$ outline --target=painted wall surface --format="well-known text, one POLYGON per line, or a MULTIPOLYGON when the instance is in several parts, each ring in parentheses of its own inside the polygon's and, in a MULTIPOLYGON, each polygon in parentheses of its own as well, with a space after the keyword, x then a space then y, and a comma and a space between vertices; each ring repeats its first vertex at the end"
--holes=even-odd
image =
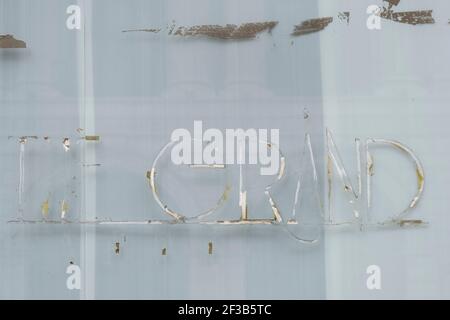
MULTIPOLYGON (((1 106, 0 110, 1 152, 1 182, 0 203, 1 212, 0 235, 0 297, 4 299, 35 298, 56 298, 67 299, 80 297, 79 293, 66 289, 66 269, 70 261, 80 263, 80 228, 76 226, 66 226, 60 228, 44 225, 13 225, 6 223, 18 215, 19 153, 18 136, 29 135, 63 136, 79 127, 79 71, 76 35, 66 31, 64 14, 70 1, 0 1, 1 18, 0 29, 2 34, 13 34, 16 38, 27 41, 28 49, 0 49, 0 74, 1 106)), ((64 169, 64 151, 60 148, 62 140, 41 146, 31 140, 27 145, 25 180, 25 191, 29 196, 25 197, 25 216, 30 217, 40 213, 40 204, 51 192, 53 196, 53 206, 57 206, 56 202, 62 198, 63 189, 62 185, 65 181, 62 176, 69 172, 64 169)), ((74 159, 68 163, 77 163, 74 159)))
MULTIPOLYGON (((95 226, 72 224, 15 224, 6 222, 17 217, 19 182, 19 137, 26 135, 50 136, 50 141, 28 139, 25 147, 23 217, 40 220, 43 202, 50 200, 49 218, 58 219, 62 199, 69 200, 68 219, 142 220, 167 218, 152 197, 145 175, 160 149, 169 141, 172 131, 178 128, 193 130, 194 120, 202 120, 205 128, 280 128, 280 146, 286 157, 287 178, 274 187, 274 197, 286 220, 292 212, 305 132, 309 126, 318 166, 324 167, 321 52, 318 33, 295 40, 289 35, 294 24, 318 15, 316 1, 205 1, 121 1, 1 0, 0 33, 10 33, 27 42, 27 49, 0 51, 1 190, 0 195, 0 298, 98 298, 154 299, 171 298, 319 298, 326 298, 324 241, 308 246, 297 243, 279 226, 201 226, 197 225, 95 226), (262 33, 254 40, 224 40, 172 37, 165 29, 174 21, 179 25, 243 23, 276 20, 280 23, 271 33, 262 33), (82 27, 79 31, 66 29, 67 7, 76 3, 82 10, 82 27), (66 283, 69 263, 81 267, 81 290, 68 290, 66 283), (100 143, 77 141, 77 128, 83 129, 82 134, 101 135, 100 143), (125 29, 163 27, 159 34, 141 32, 123 33, 125 29), (62 140, 71 136, 71 152, 64 151, 62 140), (214 245, 212 254, 207 253, 209 241, 214 245), (120 253, 115 253, 116 242, 120 244, 120 253), (304 122, 306 108, 310 119, 304 122)), ((232 187, 226 204, 211 217, 217 219, 239 219, 238 195, 239 167, 231 166, 226 172, 181 171, 165 158, 161 175, 161 195, 176 209, 190 214, 211 205, 227 181, 232 187)), ((272 217, 272 211, 263 190, 273 177, 260 177, 254 166, 245 166, 244 180, 249 191, 249 215, 255 218, 272 217)), ((304 214, 318 213, 307 196, 300 209, 304 214)))
MULTIPOLYGON (((0 34, 11 34, 27 43, 27 49, 0 49, 0 294, 0 298, 87 299, 186 299, 247 298, 338 299, 449 298, 449 229, 447 183, 450 179, 446 148, 448 142, 449 48, 445 43, 449 30, 450 8, 448 1, 400 1, 395 11, 433 10, 434 24, 414 25, 381 19, 380 30, 367 28, 368 6, 388 4, 380 0, 323 1, 228 0, 224 1, 190 0, 115 1, 99 0, 0 0, 0 34), (280 129, 280 147, 286 158, 286 177, 271 190, 285 222, 292 217, 293 208, 304 223, 320 217, 310 165, 303 155, 305 133, 310 133, 318 172, 320 198, 338 220, 351 218, 352 211, 337 175, 332 182, 334 197, 328 199, 325 128, 331 131, 353 185, 357 185, 356 139, 381 138, 399 141, 412 149, 425 167, 425 191, 418 204, 406 218, 428 222, 423 227, 377 227, 372 223, 392 218, 407 207, 417 188, 417 176, 410 158, 390 147, 373 147, 372 207, 361 209, 362 219, 370 225, 330 226, 309 229, 298 225, 288 227, 299 236, 320 236, 318 244, 306 245, 293 240, 282 226, 160 225, 104 225, 36 223, 9 223, 14 219, 40 220, 47 202, 49 219, 58 221, 63 200, 68 202, 68 221, 138 221, 168 219, 153 197, 145 174, 176 128, 194 129, 194 121, 202 121, 204 129, 280 129), (182 26, 234 24, 279 21, 271 32, 262 32, 254 39, 240 40, 174 36, 169 30, 182 26), (333 17, 333 21, 316 32, 296 37, 291 35, 295 24, 317 17, 333 17), (68 6, 77 5, 81 10, 81 29, 67 29, 68 6), (67 267, 80 266, 81 288, 69 290, 67 267), (381 288, 369 290, 367 269, 377 267, 381 288), (299 203, 294 205, 299 172, 303 188, 299 203), (100 142, 87 143, 82 135, 100 135, 100 142), (122 32, 142 28, 157 28, 160 32, 122 32), (20 153, 20 136, 37 136, 28 138, 20 153), (63 139, 70 136, 70 151, 64 150, 63 139)), ((172 165, 169 155, 163 155, 157 174, 159 195, 174 210, 190 216, 215 204, 226 185, 231 186, 226 203, 207 219, 239 219, 239 165, 229 165, 226 170, 200 170, 172 165)), ((273 213, 263 190, 274 178, 259 176, 259 166, 244 165, 243 175, 251 218, 271 218, 273 213)), ((367 200, 366 152, 362 152, 362 204, 367 200)))
MULTIPOLYGON (((327 230, 325 247, 327 284, 327 298, 387 299, 398 298, 414 299, 418 298, 437 299, 450 298, 448 266, 450 262, 447 248, 450 247, 447 186, 450 175, 446 148, 449 144, 448 108, 449 64, 447 59, 450 48, 445 42, 449 32, 448 20, 450 12, 450 3, 446 1, 413 1, 400 1, 395 11, 408 11, 432 9, 435 24, 414 26, 385 20, 381 20, 381 30, 368 30, 366 9, 372 4, 381 5, 375 1, 320 1, 320 15, 325 16, 348 10, 352 15, 348 26, 334 24, 320 34, 325 126, 331 129, 347 169, 352 178, 356 176, 356 165, 353 139, 380 138, 395 139, 412 148, 423 164, 425 171, 425 192, 417 208, 410 215, 410 219, 422 219, 429 222, 428 227, 399 230, 380 229, 361 232, 357 230, 327 230), (381 290, 368 290, 366 284, 366 268, 372 265, 380 266, 381 273, 381 290)), ((372 219, 382 220, 397 214, 405 208, 415 191, 416 181, 414 167, 408 159, 390 148, 377 148, 373 150, 374 162, 372 219)), ((335 211, 346 210, 343 204, 336 203, 335 211)))

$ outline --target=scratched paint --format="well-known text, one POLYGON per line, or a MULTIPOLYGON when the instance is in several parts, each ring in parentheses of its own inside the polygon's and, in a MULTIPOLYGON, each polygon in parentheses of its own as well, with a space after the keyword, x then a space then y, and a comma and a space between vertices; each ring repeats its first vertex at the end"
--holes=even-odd
POLYGON ((350 12, 346 11, 344 12, 339 12, 338 15, 339 20, 347 23, 348 25, 350 21, 350 12))
POLYGON ((188 27, 179 27, 174 33, 175 36, 202 37, 202 36, 226 40, 252 39, 262 32, 271 32, 272 30, 278 23, 277 21, 270 21, 266 22, 258 22, 244 23, 239 26, 232 24, 228 24, 224 26, 216 25, 203 25, 188 27))
POLYGON ((49 199, 47 199, 42 203, 41 208, 41 212, 44 219, 47 219, 49 214, 50 207, 49 203, 49 199))
POLYGON ((385 0, 383 1, 387 2, 392 6, 397 6, 400 2, 400 0, 385 0))
POLYGON ((68 138, 64 138, 63 141, 63 145, 64 149, 66 152, 70 151, 70 139, 68 138))
MULTIPOLYGON (((213 25, 177 26, 174 20, 173 22, 166 26, 167 35, 181 37, 203 37, 224 40, 237 40, 254 39, 260 34, 264 32, 270 33, 277 25, 279 21, 251 22, 238 25, 233 24, 219 25, 213 25)), ((383 0, 388 5, 382 7, 379 14, 381 18, 404 24, 417 25, 434 24, 433 10, 401 11, 394 11, 393 7, 399 5, 400 0, 383 0)), ((321 31, 333 22, 333 17, 324 17, 306 20, 299 24, 294 26, 291 36, 300 36, 321 31)), ((143 29, 132 29, 124 30, 121 32, 137 32, 160 33, 163 28, 145 28, 143 29)), ((337 13, 337 18, 343 22, 350 23, 350 11, 343 11, 337 13)))

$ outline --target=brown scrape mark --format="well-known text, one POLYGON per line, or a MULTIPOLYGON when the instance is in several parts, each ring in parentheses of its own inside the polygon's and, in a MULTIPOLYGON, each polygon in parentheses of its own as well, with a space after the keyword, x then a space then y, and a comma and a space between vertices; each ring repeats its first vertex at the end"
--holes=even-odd
POLYGON ((0 48, 26 48, 26 44, 25 42, 21 40, 15 39, 13 35, 8 34, 6 35, 0 35, 0 48))
POLYGON ((346 11, 347 12, 339 12, 338 14, 338 18, 342 21, 346 22, 348 25, 350 21, 350 12, 346 11))
POLYGON ((400 0, 385 0, 383 1, 387 2, 392 6, 397 6, 399 4, 400 0))
POLYGON ((213 243, 210 241, 208 244, 208 254, 211 255, 213 254, 213 243))
POLYGON ((167 248, 163 248, 161 252, 161 255, 166 256, 167 254, 167 248))
POLYGON ((307 110, 309 109, 304 108, 303 113, 303 119, 305 120, 309 119, 310 115, 309 111, 307 110))
POLYGON ((100 141, 100 136, 96 135, 88 135, 83 138, 87 141, 100 141))
MULTIPOLYGON (((226 40, 232 40, 251 39, 255 38, 258 34, 267 31, 269 34, 278 23, 277 21, 269 21, 267 22, 257 22, 245 23, 238 26, 234 24, 228 24, 224 26, 218 25, 201 25, 189 27, 178 27, 173 33, 174 36, 193 37, 205 37, 226 40)), ((170 29, 169 36, 173 32, 170 29)))
POLYGON ((320 31, 324 29, 333 21, 333 17, 325 17, 323 18, 319 18, 311 19, 304 21, 300 24, 294 26, 294 29, 290 36, 299 36, 308 34, 320 31))
POLYGON ((124 33, 131 32, 145 32, 154 33, 158 33, 162 30, 159 28, 151 28, 149 29, 133 29, 125 30, 121 31, 124 33))
POLYGON ((380 14, 380 17, 389 20, 396 22, 408 24, 413 25, 434 24, 435 21, 432 15, 432 10, 409 11, 407 12, 395 12, 389 8, 383 8, 380 14))
POLYGON ((116 242, 115 245, 115 254, 118 255, 120 254, 120 242, 116 242))

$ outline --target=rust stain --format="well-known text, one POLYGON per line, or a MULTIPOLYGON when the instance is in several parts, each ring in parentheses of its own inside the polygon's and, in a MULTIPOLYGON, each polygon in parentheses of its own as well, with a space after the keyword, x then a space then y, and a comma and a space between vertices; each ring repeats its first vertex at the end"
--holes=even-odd
MULTIPOLYGON (((205 37, 226 40, 230 40, 251 39, 255 38, 258 34, 266 31, 270 33, 272 30, 278 23, 277 21, 269 21, 265 22, 252 22, 239 25, 232 24, 228 24, 224 26, 218 25, 200 25, 188 27, 182 26, 173 31, 173 35, 187 37, 205 37)), ((172 34, 172 30, 170 30, 168 35, 172 34)))
POLYGON ((26 44, 25 42, 21 40, 15 39, 13 35, 7 34, 5 35, 0 35, 0 48, 26 48, 26 44))
POLYGON ((333 22, 333 17, 326 17, 322 18, 319 18, 311 19, 304 21, 300 24, 294 26, 294 29, 290 36, 299 36, 308 34, 320 31, 324 29, 332 22, 333 22))
POLYGON ((395 12, 390 8, 383 8, 380 14, 380 17, 389 20, 396 22, 408 24, 413 25, 434 24, 435 21, 432 15, 433 11, 431 10, 410 11, 404 12, 395 12))

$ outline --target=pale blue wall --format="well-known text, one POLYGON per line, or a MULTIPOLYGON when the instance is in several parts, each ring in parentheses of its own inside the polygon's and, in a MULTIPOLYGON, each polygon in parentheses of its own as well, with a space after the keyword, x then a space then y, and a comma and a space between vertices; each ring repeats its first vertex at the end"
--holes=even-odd
MULTIPOLYGON (((87 181, 94 184, 95 203, 85 204, 80 183, 74 183, 75 198, 71 214, 76 217, 85 205, 89 207, 89 214, 101 218, 126 219, 164 219, 146 184, 145 175, 158 151, 168 140, 171 132, 178 127, 192 128, 194 120, 203 120, 206 127, 229 128, 280 128, 282 150, 287 158, 288 179, 274 191, 279 207, 285 215, 291 213, 304 133, 303 109, 308 108, 312 117, 313 139, 320 164, 323 137, 319 36, 315 35, 294 39, 289 36, 293 25, 318 15, 316 1, 199 1, 90 1, 80 3, 87 11, 85 31, 68 31, 65 26, 65 9, 72 1, 2 1, 0 32, 11 33, 28 42, 28 50, 0 51, 1 90, 0 129, 2 136, 2 189, 0 193, 0 298, 13 298, 325 298, 325 276, 323 243, 309 247, 297 243, 278 227, 141 226, 103 227, 82 229, 77 226, 12 225, 4 223, 17 213, 18 147, 14 141, 7 141, 6 136, 28 134, 60 136, 73 135, 83 121, 79 114, 87 108, 93 112, 96 134, 101 135, 101 143, 95 147, 97 162, 102 164, 87 181), (239 23, 266 20, 280 20, 271 35, 261 34, 257 40, 228 42, 203 39, 178 39, 164 34, 122 33, 123 29, 167 26, 174 19, 179 25, 239 23), (80 265, 90 282, 81 292, 67 290, 65 269, 70 261, 80 265), (118 239, 122 245, 121 255, 116 256, 112 247, 118 239), (207 255, 208 241, 214 242, 214 255, 207 255), (168 247, 168 256, 161 256, 161 247, 168 247)), ((39 143, 29 147, 26 159, 26 215, 39 217, 40 205, 50 188, 55 201, 62 197, 65 174, 72 173, 82 182, 81 170, 77 169, 82 145, 74 146, 70 164, 64 168, 60 144, 56 139, 54 148, 44 152, 39 143)), ((186 210, 209 202, 221 177, 184 188, 165 187, 167 196, 174 205, 186 210), (210 196, 201 198, 202 191, 210 196)), ((271 217, 270 207, 261 193, 265 181, 248 175, 248 182, 254 185, 249 202, 251 216, 271 217)), ((231 168, 229 179, 234 183, 229 201, 218 214, 230 218, 239 216, 236 168, 231 168)))

